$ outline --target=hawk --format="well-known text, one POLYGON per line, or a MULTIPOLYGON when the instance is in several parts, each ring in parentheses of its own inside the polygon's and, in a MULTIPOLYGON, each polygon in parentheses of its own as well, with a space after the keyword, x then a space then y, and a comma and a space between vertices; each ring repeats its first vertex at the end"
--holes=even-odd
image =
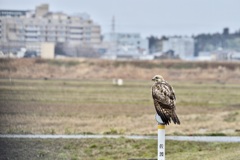
POLYGON ((174 123, 175 124, 180 124, 180 122, 177 116, 175 111, 176 109, 175 103, 176 101, 176 97, 173 89, 171 85, 166 81, 165 81, 161 75, 155 75, 152 79, 152 81, 156 82, 152 85, 152 96, 155 108, 157 113, 161 118, 164 123, 164 124, 169 125, 170 122, 171 124, 171 119, 174 123))

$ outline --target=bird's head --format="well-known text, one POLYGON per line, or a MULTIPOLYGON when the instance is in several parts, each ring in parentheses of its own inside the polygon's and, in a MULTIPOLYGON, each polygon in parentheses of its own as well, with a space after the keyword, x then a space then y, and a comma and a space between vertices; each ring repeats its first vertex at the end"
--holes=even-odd
POLYGON ((163 77, 160 75, 155 75, 152 79, 152 81, 156 82, 160 82, 164 81, 163 77))

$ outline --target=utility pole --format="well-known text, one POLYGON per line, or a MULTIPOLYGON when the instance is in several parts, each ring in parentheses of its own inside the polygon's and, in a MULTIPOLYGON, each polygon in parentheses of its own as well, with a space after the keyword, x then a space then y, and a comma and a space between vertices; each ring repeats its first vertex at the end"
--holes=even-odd
POLYGON ((112 19, 112 33, 115 33, 115 16, 113 16, 112 19))

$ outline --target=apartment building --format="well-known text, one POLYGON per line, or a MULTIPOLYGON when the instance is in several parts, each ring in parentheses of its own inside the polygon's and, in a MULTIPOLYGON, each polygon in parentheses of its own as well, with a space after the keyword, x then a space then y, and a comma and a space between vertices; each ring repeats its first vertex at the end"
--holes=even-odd
POLYGON ((64 13, 60 12, 50 12, 48 3, 43 5, 37 6, 34 11, 26 11, 4 10, 0 10, 0 50, 5 51, 7 50, 13 52, 24 46, 28 50, 36 50, 39 54, 40 50, 41 43, 46 42, 56 43, 59 42, 74 44, 84 44, 93 45, 101 43, 101 30, 100 26, 96 24, 87 16, 75 15, 77 16, 70 16, 64 13))
POLYGON ((120 52, 126 50, 126 52, 130 53, 131 52, 136 52, 136 54, 148 54, 148 47, 149 43, 147 39, 142 38, 140 34, 138 33, 117 33, 113 32, 105 34, 104 35, 103 42, 110 42, 114 44, 116 49, 117 47, 120 52))
POLYGON ((166 39, 162 40, 162 51, 165 52, 169 51, 170 50, 174 51, 174 55, 177 56, 182 59, 187 59, 194 56, 194 39, 191 37, 169 37, 166 39))

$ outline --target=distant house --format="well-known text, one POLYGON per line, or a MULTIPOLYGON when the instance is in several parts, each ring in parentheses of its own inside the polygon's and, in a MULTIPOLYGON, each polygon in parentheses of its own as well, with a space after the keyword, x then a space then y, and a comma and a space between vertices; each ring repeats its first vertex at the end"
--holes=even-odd
POLYGON ((239 60, 240 62, 240 52, 235 52, 231 53, 229 57, 231 61, 232 60, 239 60))
POLYGON ((240 60, 240 53, 236 51, 230 50, 218 50, 210 52, 212 53, 212 54, 215 58, 215 60, 240 60))

